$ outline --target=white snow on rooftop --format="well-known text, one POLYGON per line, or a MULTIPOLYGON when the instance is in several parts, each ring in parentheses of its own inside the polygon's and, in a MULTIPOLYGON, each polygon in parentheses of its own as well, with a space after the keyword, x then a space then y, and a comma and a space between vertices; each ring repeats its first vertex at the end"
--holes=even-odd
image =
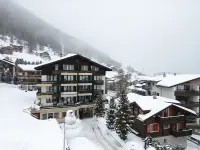
POLYGON ((52 119, 53 120, 39 120, 32 117, 27 113, 22 110, 31 106, 36 97, 34 92, 26 92, 19 89, 15 86, 1 83, 0 86, 0 93, 1 97, 0 99, 1 103, 0 116, 1 120, 0 135, 0 149, 3 150, 63 150, 63 135, 58 124, 56 120, 52 119))
POLYGON ((133 93, 129 93, 128 95, 128 99, 130 103, 135 102, 137 103, 139 107, 143 110, 150 110, 150 112, 146 114, 141 114, 137 117, 142 121, 143 121, 156 114, 162 110, 170 106, 171 105, 173 105, 191 113, 196 115, 197 114, 193 111, 184 107, 175 104, 179 104, 180 103, 179 101, 167 98, 158 96, 156 97, 158 98, 154 99, 153 96, 143 96, 133 93))
POLYGON ((17 66, 20 67, 22 70, 27 71, 36 71, 34 68, 38 65, 30 65, 26 64, 28 65, 20 64, 17 66))
POLYGON ((67 54, 66 56, 54 59, 53 59, 50 61, 48 61, 39 65, 36 66, 38 67, 43 66, 54 62, 62 60, 68 58, 72 57, 78 54, 67 54))
POLYGON ((144 81, 158 82, 159 81, 164 77, 160 76, 139 76, 138 75, 137 80, 144 81))
POLYGON ((182 83, 187 82, 191 80, 193 80, 199 78, 200 78, 200 75, 198 74, 194 75, 196 74, 187 75, 183 74, 181 74, 174 76, 164 77, 161 81, 157 83, 157 87, 158 86, 170 87, 175 86, 182 83))

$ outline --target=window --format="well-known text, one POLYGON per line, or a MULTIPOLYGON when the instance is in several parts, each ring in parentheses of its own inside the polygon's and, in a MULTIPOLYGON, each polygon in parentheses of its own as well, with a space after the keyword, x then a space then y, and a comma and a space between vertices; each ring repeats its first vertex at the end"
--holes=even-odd
POLYGON ((168 108, 164 110, 164 117, 168 117, 168 108))
POLYGON ((91 101, 91 96, 79 96, 79 101, 84 103, 87 102, 91 101))
POLYGON ((46 103, 52 103, 52 99, 51 98, 47 98, 46 101, 46 103))
POLYGON ((53 87, 51 86, 47 86, 46 89, 47 92, 53 92, 53 87))
POLYGON ((54 113, 54 118, 58 118, 58 113, 54 113))
POLYGON ((94 76, 94 80, 102 80, 102 76, 94 76))
POLYGON ((76 87, 74 86, 64 86, 64 92, 75 92, 76 91, 76 87))
POLYGON ((47 114, 42 114, 42 119, 45 120, 47 119, 47 114))
POLYGON ((165 124, 163 127, 165 128, 163 129, 169 129, 170 127, 170 125, 169 124, 165 124))
POLYGON ((49 113, 48 115, 48 119, 53 118, 53 113, 49 113))
POLYGON ((63 64, 63 70, 68 70, 69 71, 74 70, 74 65, 71 65, 63 64))
POLYGON ((53 81, 53 76, 51 75, 47 75, 47 81, 53 81))
POLYGON ((87 75, 80 75, 79 78, 80 81, 88 81, 89 80, 89 76, 87 75))
POLYGON ((88 66, 86 65, 82 65, 81 68, 82 71, 88 71, 88 66))
POLYGON ((55 70, 58 70, 59 69, 59 65, 57 63, 55 66, 55 70))
POLYGON ((64 77, 64 81, 76 81, 74 79, 76 78, 72 75, 67 75, 65 76, 64 77))
POLYGON ((62 112, 62 116, 63 118, 66 117, 66 112, 62 112))
POLYGON ((57 92, 57 86, 54 86, 54 92, 57 92))
POLYGON ((156 123, 154 124, 147 125, 147 133, 158 132, 159 130, 159 124, 156 123))
POLYGON ((95 66, 91 66, 91 70, 94 71, 99 71, 99 67, 95 66))
POLYGON ((76 97, 64 97, 64 104, 68 105, 72 105, 76 103, 76 97))
POLYGON ((54 81, 57 81, 58 76, 56 74, 54 77, 54 81))

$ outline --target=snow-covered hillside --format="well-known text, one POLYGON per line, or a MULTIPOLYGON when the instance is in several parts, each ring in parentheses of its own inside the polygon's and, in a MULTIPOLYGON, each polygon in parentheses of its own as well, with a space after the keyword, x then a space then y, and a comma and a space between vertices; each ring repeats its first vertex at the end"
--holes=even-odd
POLYGON ((16 87, 12 85, 4 84, 0 83, 0 93, 1 97, 0 99, 1 103, 0 116, 1 119, 0 124, 0 149, 3 150, 59 150, 63 150, 63 135, 58 124, 56 120, 38 120, 34 118, 24 110, 32 105, 36 97, 34 92, 28 92, 22 91, 16 87))
POLYGON ((17 58, 19 59, 23 59, 25 61, 34 62, 38 61, 39 62, 44 62, 48 61, 44 59, 38 55, 36 54, 41 53, 47 52, 49 55, 51 60, 52 59, 58 59, 60 57, 59 54, 55 53, 50 47, 44 46, 43 45, 42 50, 39 44, 35 50, 34 49, 32 54, 28 53, 29 51, 28 45, 26 41, 20 40, 16 39, 18 38, 13 37, 11 41, 11 37, 7 36, 4 36, 0 35, 0 48, 3 47, 10 46, 10 44, 18 45, 19 46, 23 46, 23 50, 22 53, 18 52, 13 52, 13 54, 12 55, 6 54, 0 54, 0 59, 2 59, 8 57, 10 61, 15 62, 17 58))

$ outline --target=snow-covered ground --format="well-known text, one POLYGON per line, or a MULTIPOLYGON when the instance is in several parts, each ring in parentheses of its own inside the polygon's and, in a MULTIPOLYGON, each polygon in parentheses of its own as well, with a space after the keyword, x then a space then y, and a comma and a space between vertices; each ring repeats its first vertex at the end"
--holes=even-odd
POLYGON ((1 117, 0 126, 0 149, 3 150, 59 150, 63 150, 63 135, 58 124, 56 120, 52 119, 53 120, 38 120, 34 118, 24 110, 32 105, 35 98, 35 92, 27 92, 19 90, 16 86, 5 84, 0 83, 0 93, 1 97, 0 99, 1 103, 0 107, 0 119, 1 117))

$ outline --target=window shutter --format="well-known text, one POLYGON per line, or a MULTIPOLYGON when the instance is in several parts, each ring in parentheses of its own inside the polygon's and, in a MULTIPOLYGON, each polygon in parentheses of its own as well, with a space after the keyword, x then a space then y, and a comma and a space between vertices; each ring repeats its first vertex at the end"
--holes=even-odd
POLYGON ((150 125, 147 125, 146 129, 147 127, 147 133, 150 133, 150 125))

